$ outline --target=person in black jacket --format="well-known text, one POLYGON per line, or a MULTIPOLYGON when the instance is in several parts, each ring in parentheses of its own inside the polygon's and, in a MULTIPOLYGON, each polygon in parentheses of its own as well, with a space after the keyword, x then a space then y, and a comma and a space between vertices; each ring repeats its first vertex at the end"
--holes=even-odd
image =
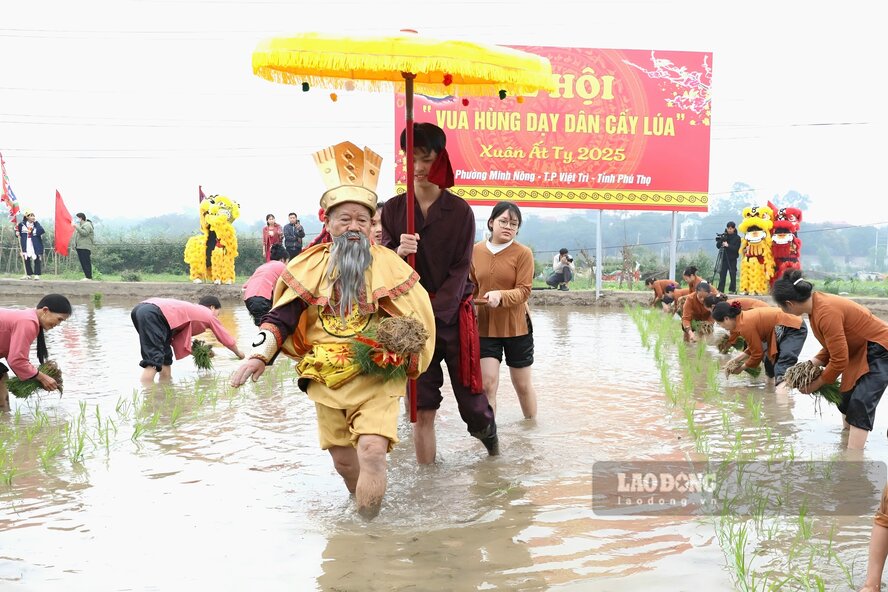
POLYGON ((724 293, 726 275, 730 273, 730 285, 727 293, 736 293, 737 262, 741 245, 741 241, 740 237, 737 233, 736 225, 733 221, 729 221, 726 225, 725 232, 719 236, 718 245, 721 251, 721 263, 719 281, 717 288, 720 293, 724 293))
POLYGON ((289 222, 283 228, 283 244, 289 257, 294 258, 301 253, 303 246, 303 239, 306 235, 303 227, 299 221, 296 213, 292 212, 288 216, 289 222))

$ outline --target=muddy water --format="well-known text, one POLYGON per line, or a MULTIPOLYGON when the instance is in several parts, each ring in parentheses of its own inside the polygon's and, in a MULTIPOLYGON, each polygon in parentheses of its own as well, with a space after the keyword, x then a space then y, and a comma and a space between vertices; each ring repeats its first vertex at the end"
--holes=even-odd
MULTIPOLYGON (((524 421, 504 370, 498 399, 502 457, 488 459, 480 443, 467 435, 451 397, 446 397, 438 419, 439 465, 416 467, 408 419, 400 418, 401 442, 390 455, 389 488, 382 514, 370 524, 359 519, 326 453, 317 448, 313 405, 296 389, 293 370, 282 364, 256 384, 233 393, 224 383, 239 361, 218 346, 214 374, 199 373, 188 358, 173 364, 174 386, 143 390, 138 383, 139 345, 128 314, 135 301, 106 301, 101 306, 79 301, 71 320, 47 334, 50 351, 65 371, 65 394, 13 402, 13 413, 0 418, 0 435, 14 471, 10 485, 0 483, 0 590, 301 590, 358 591, 393 590, 732 590, 724 552, 710 522, 682 517, 597 516, 592 510, 591 468, 596 460, 675 460, 694 454, 682 417, 666 405, 657 368, 627 314, 556 307, 534 310, 539 419, 524 421), (84 433, 83 456, 76 456, 77 433, 84 433), (55 457, 46 452, 59 440, 66 444, 55 457)), ((782 431, 801 449, 836 450, 841 437, 837 415, 829 408, 818 416, 807 398, 779 403, 765 396, 764 423, 782 431)), ((846 558, 866 555, 870 520, 848 518, 838 542, 846 558)), ((224 311, 222 321, 245 347, 256 330, 244 308, 224 311)), ((865 455, 885 458, 885 422, 881 416, 865 455)), ((734 388, 759 389, 754 381, 734 388)), ((718 422, 701 414, 700 423, 718 422)), ((8 300, 0 306, 25 306, 8 300)))

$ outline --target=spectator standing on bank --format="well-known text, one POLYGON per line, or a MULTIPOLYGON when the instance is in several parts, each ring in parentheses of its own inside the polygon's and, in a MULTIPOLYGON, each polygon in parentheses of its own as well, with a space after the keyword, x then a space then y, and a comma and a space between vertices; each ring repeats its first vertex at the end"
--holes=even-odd
POLYGON ((94 248, 94 227, 92 223, 83 212, 75 214, 76 219, 72 224, 75 230, 74 238, 76 251, 84 274, 83 280, 92 280, 92 275, 91 252, 94 248))
MULTIPOLYGON (((283 228, 283 245, 288 253, 289 258, 293 258, 300 254, 303 247, 303 239, 306 235, 303 227, 299 221, 296 213, 292 212, 288 216, 288 223, 283 228)), ((271 259, 274 260, 273 254, 271 259)))
POLYGON ((271 261, 271 252, 270 250, 272 245, 282 243, 283 231, 281 225, 277 224, 274 215, 268 214, 266 217, 266 226, 263 230, 263 253, 266 263, 271 261))
POLYGON ((24 213, 24 219, 18 226, 18 231, 20 242, 22 256, 25 262, 26 274, 20 279, 29 279, 40 280, 42 259, 44 252, 44 248, 42 237, 45 233, 45 231, 40 223, 36 220, 36 216, 33 211, 27 209, 24 213))

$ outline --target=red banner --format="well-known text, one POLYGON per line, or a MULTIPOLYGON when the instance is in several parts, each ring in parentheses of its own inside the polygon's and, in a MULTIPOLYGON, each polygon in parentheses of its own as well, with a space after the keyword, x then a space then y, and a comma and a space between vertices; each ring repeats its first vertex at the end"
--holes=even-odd
MULTIPOLYGON (((510 200, 522 206, 683 211, 705 211, 708 207, 712 53, 517 46, 550 59, 558 87, 553 93, 541 92, 536 97, 472 98, 414 96, 415 121, 435 123, 445 130, 456 182, 453 192, 478 205, 510 200)), ((404 155, 399 150, 400 127, 395 133, 397 191, 405 191, 404 155)), ((395 99, 396 121, 403 121, 404 95, 398 94, 395 99)))
POLYGON ((54 248, 56 252, 64 256, 69 256, 69 244, 74 231, 72 224, 72 218, 58 190, 57 189, 55 199, 54 236, 54 248))

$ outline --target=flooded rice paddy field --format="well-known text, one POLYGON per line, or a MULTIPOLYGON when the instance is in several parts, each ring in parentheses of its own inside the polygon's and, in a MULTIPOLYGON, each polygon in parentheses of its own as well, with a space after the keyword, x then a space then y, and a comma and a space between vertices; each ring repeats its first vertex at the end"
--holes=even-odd
MULTIPOLYGON (((282 359, 257 383, 233 392, 226 380, 239 361, 219 346, 213 372, 197 372, 190 359, 174 362, 172 386, 143 389, 138 382, 139 344, 128 314, 137 301, 106 300, 101 304, 77 300, 72 318, 46 335, 50 352, 63 368, 65 392, 12 403, 12 412, 0 417, 0 590, 322 590, 327 591, 438 590, 658 590, 806 589, 847 589, 863 580, 872 510, 837 516, 734 517, 594 510, 593 463, 674 461, 783 455, 808 460, 844 458, 839 412, 824 404, 819 414, 808 395, 779 400, 764 388, 764 378, 712 376, 718 353, 675 344, 675 334, 638 314, 560 307, 533 310, 536 356, 534 370, 540 410, 537 421, 523 420, 504 367, 497 401, 502 456, 489 459, 480 443, 467 435, 449 392, 438 417, 439 464, 429 468, 415 465, 408 417, 400 418, 400 443, 390 455, 388 494, 381 514, 371 523, 359 518, 327 454, 317 448, 314 407, 296 387, 293 366, 282 359), (694 366, 688 379, 682 364, 694 366)), ((245 309, 234 304, 224 308, 221 320, 245 349, 256 330, 245 309)), ((883 411, 862 458, 881 461, 888 450, 883 411)), ((881 482, 844 484, 865 490, 876 507, 881 482)), ((28 307, 33 303, 5 300, 0 306, 28 307)), ((810 337, 805 354, 817 350, 810 337)))

